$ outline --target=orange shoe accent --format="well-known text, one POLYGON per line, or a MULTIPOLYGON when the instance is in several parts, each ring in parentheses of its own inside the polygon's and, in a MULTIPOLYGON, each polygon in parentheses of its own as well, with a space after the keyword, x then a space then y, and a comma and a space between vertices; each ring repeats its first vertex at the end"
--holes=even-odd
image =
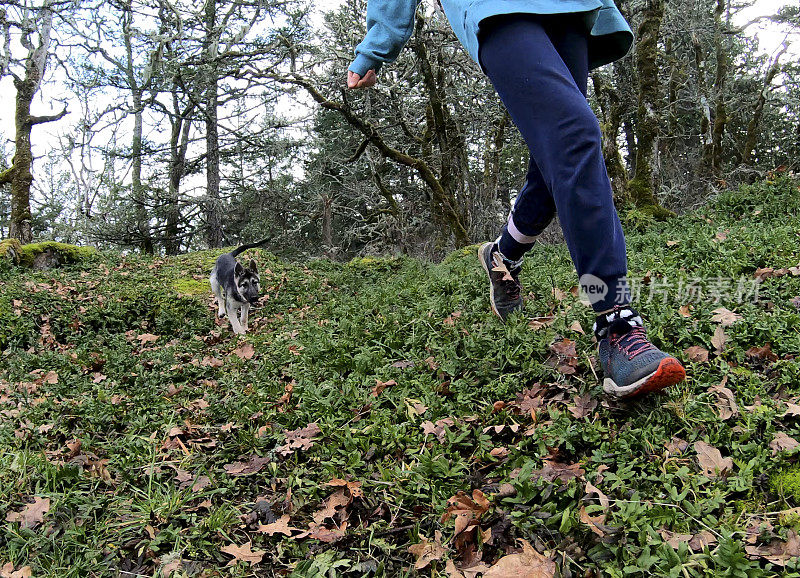
POLYGON ((660 391, 668 387, 679 383, 685 379, 686 375, 686 371, 679 361, 673 357, 667 357, 661 361, 658 368, 646 382, 638 389, 623 397, 623 399, 635 397, 649 393, 660 391))

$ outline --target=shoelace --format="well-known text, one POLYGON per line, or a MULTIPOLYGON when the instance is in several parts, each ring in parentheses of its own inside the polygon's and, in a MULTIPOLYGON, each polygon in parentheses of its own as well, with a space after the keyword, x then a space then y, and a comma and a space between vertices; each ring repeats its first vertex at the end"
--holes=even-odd
POLYGON ((653 345, 647 340, 645 331, 643 327, 633 327, 626 333, 616 336, 612 336, 611 343, 627 354, 629 360, 633 360, 637 356, 649 350, 653 349, 653 345))

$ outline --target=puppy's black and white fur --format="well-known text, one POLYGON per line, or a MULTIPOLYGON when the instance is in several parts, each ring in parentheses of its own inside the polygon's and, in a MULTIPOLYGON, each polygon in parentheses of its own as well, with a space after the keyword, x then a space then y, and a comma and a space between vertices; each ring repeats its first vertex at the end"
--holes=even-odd
POLYGON ((250 307, 258 302, 260 287, 260 280, 255 262, 252 258, 246 269, 235 259, 239 254, 247 250, 264 244, 271 239, 266 239, 257 243, 242 246, 229 253, 222 255, 217 259, 210 276, 210 284, 213 293, 216 297, 218 306, 218 315, 221 319, 227 314, 234 334, 245 334, 248 328, 248 320, 250 307))

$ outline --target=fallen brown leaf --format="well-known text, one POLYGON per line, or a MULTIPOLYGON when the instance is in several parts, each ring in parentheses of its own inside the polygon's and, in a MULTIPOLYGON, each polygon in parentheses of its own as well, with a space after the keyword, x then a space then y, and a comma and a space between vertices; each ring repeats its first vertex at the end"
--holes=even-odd
POLYGON ((408 552, 416 557, 415 569, 420 570, 426 568, 431 562, 440 560, 448 551, 441 545, 441 532, 436 530, 433 542, 422 536, 422 542, 408 547, 408 552))
POLYGON ((382 393, 386 388, 397 384, 398 383, 394 380, 383 381, 376 379, 376 385, 373 387, 372 394, 375 398, 382 393))
POLYGON ((244 360, 248 360, 253 358, 255 351, 253 345, 249 343, 243 343, 236 348, 233 352, 233 354, 244 360))
POLYGON ((441 524, 452 518, 455 518, 455 528, 454 535, 456 536, 466 529, 468 526, 476 524, 483 514, 490 508, 490 504, 481 491, 477 489, 473 491, 471 498, 461 490, 457 494, 448 500, 449 507, 441 518, 441 524))
POLYGON ((250 475, 258 472, 271 460, 266 457, 260 457, 256 455, 252 455, 246 462, 239 461, 224 465, 223 468, 229 475, 250 475))
POLYGON ((742 318, 740 314, 731 311, 724 307, 720 307, 711 312, 715 315, 712 314, 711 321, 721 324, 722 327, 727 327, 738 321, 742 318))
POLYGON ((792 529, 788 531, 788 537, 786 541, 778 540, 772 540, 769 544, 757 546, 755 545, 746 545, 745 550, 750 557, 758 558, 762 558, 778 566, 785 566, 788 561, 799 556, 800 556, 800 539, 796 531, 792 529))
POLYGON ((9 562, 4 565, 0 568, 0 578, 31 578, 33 574, 32 573, 32 568, 29 566, 25 566, 15 570, 13 564, 9 562))
POLYGON ((717 403, 716 408, 721 419, 726 420, 736 416, 740 413, 733 393, 725 384, 727 381, 727 375, 721 383, 710 387, 709 391, 713 393, 716 397, 717 403))
POLYGON ((598 404, 597 400, 595 399, 587 392, 582 396, 577 396, 573 399, 574 405, 569 406, 567 408, 576 419, 582 419, 588 417, 596 408, 598 404))
POLYGON ((733 460, 729 457, 723 458, 719 450, 703 441, 697 441, 694 445, 697 456, 698 462, 702 469, 705 476, 710 478, 714 478, 729 473, 733 468, 733 460))
POLYGON ((265 551, 257 550, 252 550, 251 545, 251 541, 239 546, 232 544, 221 548, 221 551, 235 557, 228 565, 230 566, 234 565, 237 561, 242 561, 249 562, 251 566, 260 562, 265 554, 265 551))
POLYGON ((290 515, 286 514, 273 523, 258 526, 258 530, 260 533, 264 533, 271 536, 277 533, 281 533, 287 536, 291 536, 293 531, 300 531, 300 529, 293 527, 289 525, 290 519, 290 515))
POLYGON ((728 339, 728 337, 723 329, 724 325, 721 325, 716 328, 713 336, 711 339, 711 343, 715 348, 715 353, 720 356, 723 352, 728 339))
POLYGON ((692 346, 685 349, 684 353, 691 362, 698 363, 703 363, 708 361, 709 351, 703 347, 699 346, 692 346))
POLYGON ((33 504, 26 504, 22 510, 18 512, 11 511, 6 514, 6 521, 13 522, 21 522, 22 529, 33 529, 39 525, 44 519, 44 514, 48 512, 50 507, 50 499, 36 496, 33 504))
POLYGON ((593 517, 588 514, 585 506, 581 506, 579 516, 581 522, 589 526, 590 529, 601 538, 606 536, 606 534, 602 527, 604 525, 606 516, 603 514, 593 517))
POLYGON ((783 432, 777 432, 770 443, 769 446, 772 451, 773 456, 785 451, 790 451, 800 446, 800 442, 789 436, 783 432))
POLYGON ((524 552, 504 556, 484 573, 484 578, 552 578, 556 575, 557 567, 553 559, 540 554, 526 540, 520 540, 524 552))
POLYGON ((283 456, 287 456, 291 454, 296 450, 307 450, 314 446, 315 441, 314 438, 322 432, 316 421, 305 427, 286 432, 286 443, 276 448, 276 451, 283 456))
POLYGON ((746 356, 752 359, 762 361, 768 361, 773 362, 778 360, 778 356, 771 351, 771 343, 767 343, 761 347, 754 346, 748 349, 745 353, 746 356))

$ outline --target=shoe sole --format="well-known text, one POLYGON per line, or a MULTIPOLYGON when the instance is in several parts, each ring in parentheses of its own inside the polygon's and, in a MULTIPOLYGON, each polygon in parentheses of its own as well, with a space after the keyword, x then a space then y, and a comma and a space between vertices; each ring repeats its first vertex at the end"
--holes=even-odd
POLYGON ((494 297, 494 292, 490 272, 483 254, 486 247, 492 245, 491 241, 481 245, 478 249, 478 257, 487 275, 489 282, 489 290, 491 309, 504 323, 506 321, 496 308, 494 297))
POLYGON ((670 386, 677 384, 685 379, 686 373, 684 368, 676 358, 668 357, 661 361, 657 370, 634 383, 624 387, 619 387, 611 378, 605 378, 603 386, 605 392, 621 399, 631 398, 662 390, 670 386))

